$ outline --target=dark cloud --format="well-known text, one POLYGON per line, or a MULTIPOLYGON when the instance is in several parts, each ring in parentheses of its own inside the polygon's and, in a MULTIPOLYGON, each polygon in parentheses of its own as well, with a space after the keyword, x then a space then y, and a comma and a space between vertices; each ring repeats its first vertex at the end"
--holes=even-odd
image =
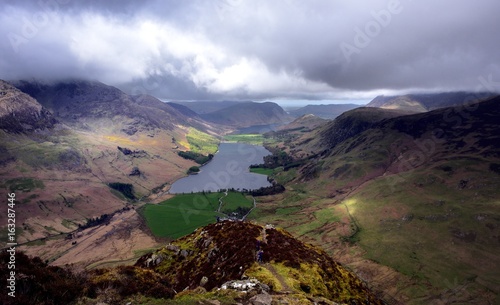
POLYGON ((131 92, 150 93, 166 99, 282 98, 307 99, 368 98, 380 93, 396 93, 412 91, 466 90, 500 90, 500 41, 498 37, 500 2, 492 0, 478 2, 445 0, 433 3, 407 0, 367 1, 293 0, 271 1, 258 0, 172 1, 151 0, 145 1, 54 0, 26 1, 4 0, 0 9, 0 35, 4 42, 0 47, 0 79, 34 78, 54 80, 70 77, 97 79, 131 92))

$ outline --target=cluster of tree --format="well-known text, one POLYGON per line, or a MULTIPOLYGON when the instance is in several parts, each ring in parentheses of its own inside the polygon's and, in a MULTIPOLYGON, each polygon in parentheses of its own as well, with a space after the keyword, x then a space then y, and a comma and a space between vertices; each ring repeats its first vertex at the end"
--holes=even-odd
POLYGON ((274 183, 273 185, 266 187, 262 187, 256 190, 253 190, 248 193, 251 194, 251 195, 257 197, 257 196, 261 196, 272 195, 281 193, 285 191, 285 187, 284 186, 280 184, 274 183))
POLYGON ((123 194, 126 198, 133 199, 135 199, 136 198, 134 194, 133 193, 133 186, 132 184, 128 184, 117 182, 113 182, 115 183, 110 183, 108 184, 111 188, 116 190, 123 194))
POLYGON ((80 230, 82 230, 91 227, 98 226, 102 224, 109 224, 109 222, 113 216, 113 214, 102 214, 101 216, 93 218, 87 219, 87 221, 86 223, 82 225, 80 223, 78 226, 80 230))
POLYGON ((125 155, 140 155, 147 154, 146 151, 142 150, 131 150, 127 148, 118 146, 117 149, 123 153, 125 155))
POLYGON ((197 166, 193 166, 189 168, 187 172, 187 174, 191 174, 198 173, 200 170, 201 169, 197 166))
POLYGON ((199 164, 204 164, 208 162, 212 159, 214 155, 213 154, 209 154, 206 156, 202 154, 190 151, 180 151, 179 150, 178 155, 185 159, 192 160, 199 164))
POLYGON ((287 154, 286 152, 278 150, 273 150, 271 155, 265 156, 264 159, 264 163, 262 164, 255 164, 250 166, 250 168, 255 168, 260 167, 272 169, 282 166, 284 166, 284 167, 288 164, 292 163, 294 161, 292 157, 287 154))

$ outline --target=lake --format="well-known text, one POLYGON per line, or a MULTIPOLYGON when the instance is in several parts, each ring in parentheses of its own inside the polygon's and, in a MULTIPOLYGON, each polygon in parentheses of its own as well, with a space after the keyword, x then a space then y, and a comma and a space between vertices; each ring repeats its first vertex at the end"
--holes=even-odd
POLYGON ((213 159, 207 164, 200 168, 201 171, 197 174, 182 178, 174 182, 169 191, 171 193, 186 193, 206 191, 214 191, 231 188, 238 189, 246 189, 251 190, 272 185, 267 180, 267 176, 259 174, 250 173, 248 167, 252 164, 262 164, 264 156, 271 154, 268 150, 261 146, 238 143, 221 143, 219 146, 219 151, 215 154, 213 159))

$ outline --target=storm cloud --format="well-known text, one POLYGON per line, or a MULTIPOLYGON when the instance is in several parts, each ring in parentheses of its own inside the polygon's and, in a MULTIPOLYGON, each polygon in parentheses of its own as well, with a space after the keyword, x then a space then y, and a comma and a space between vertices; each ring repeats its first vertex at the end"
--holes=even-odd
POLYGON ((54 81, 70 78, 98 80, 121 88, 131 93, 149 93, 164 99, 347 99, 371 98, 378 94, 464 90, 500 91, 500 18, 500 1, 484 0, 479 2, 446 0, 434 2, 405 0, 373 1, 290 0, 272 1, 257 0, 141 1, 103 1, 51 0, 29 1, 2 0, 0 8, 0 78, 8 80, 27 79, 54 81))

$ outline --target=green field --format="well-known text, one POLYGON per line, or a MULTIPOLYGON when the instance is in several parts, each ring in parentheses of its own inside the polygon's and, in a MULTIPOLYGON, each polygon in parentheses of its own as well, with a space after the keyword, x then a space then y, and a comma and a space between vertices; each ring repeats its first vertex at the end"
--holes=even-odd
POLYGON ((218 149, 219 140, 215 137, 208 134, 200 131, 194 128, 189 128, 189 131, 186 137, 192 152, 204 154, 214 154, 218 149))
POLYGON ((235 192, 229 192, 227 196, 222 198, 223 205, 221 211, 226 212, 234 211, 238 209, 239 207, 246 208, 252 208, 253 206, 253 200, 246 197, 241 193, 235 192))
MULTIPOLYGON (((223 217, 224 215, 216 212, 219 206, 219 198, 226 195, 223 193, 220 192, 216 193, 207 193, 181 194, 174 197, 159 204, 146 204, 142 212, 150 229, 155 236, 175 239, 191 233, 197 228, 215 222, 217 216, 223 217)), ((227 196, 223 198, 223 202, 222 211, 235 211, 238 207, 247 208, 253 207, 253 201, 245 197, 243 194, 235 192, 229 192, 227 196)))
POLYGON ((190 233, 198 227, 206 225, 215 221, 218 214, 215 212, 219 205, 218 200, 223 194, 221 193, 214 193, 206 194, 199 193, 195 194, 186 194, 178 195, 157 205, 149 204, 144 207, 144 215, 149 228, 155 236, 164 237, 169 237, 174 239, 190 233))
POLYGON ((258 167, 256 168, 250 168, 250 172, 260 174, 269 176, 273 174, 275 170, 267 168, 258 167))
POLYGON ((228 135, 224 136, 224 140, 230 142, 242 143, 246 143, 256 145, 263 145, 264 141, 264 138, 262 134, 237 134, 233 135, 228 135))

